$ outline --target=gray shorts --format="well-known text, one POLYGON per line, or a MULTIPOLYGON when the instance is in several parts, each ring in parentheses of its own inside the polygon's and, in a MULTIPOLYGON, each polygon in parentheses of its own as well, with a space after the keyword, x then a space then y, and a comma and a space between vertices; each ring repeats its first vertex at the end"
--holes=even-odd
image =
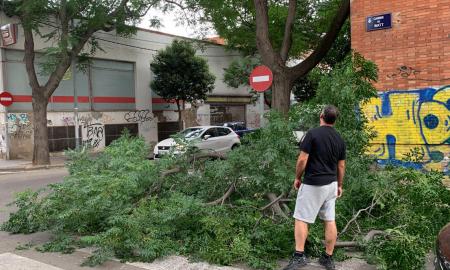
POLYGON ((298 192, 295 209, 293 217, 298 220, 311 224, 315 222, 317 214, 321 220, 328 221, 335 221, 335 203, 337 196, 337 182, 330 183, 332 184, 322 186, 318 186, 302 184, 301 185, 298 192))

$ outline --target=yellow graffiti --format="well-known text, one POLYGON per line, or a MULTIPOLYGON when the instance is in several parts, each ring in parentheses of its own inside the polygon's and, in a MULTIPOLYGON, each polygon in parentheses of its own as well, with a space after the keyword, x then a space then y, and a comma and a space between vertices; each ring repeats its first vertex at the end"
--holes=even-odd
POLYGON ((413 149, 417 149, 422 153, 424 161, 422 164, 415 164, 411 167, 442 170, 440 162, 445 156, 450 156, 450 86, 439 89, 428 88, 426 89, 407 91, 391 91, 380 94, 379 98, 374 98, 362 106, 362 110, 369 121, 369 127, 373 129, 376 133, 376 137, 371 141, 369 152, 377 156, 378 160, 386 160, 395 161, 402 164, 407 154, 410 154, 413 149))

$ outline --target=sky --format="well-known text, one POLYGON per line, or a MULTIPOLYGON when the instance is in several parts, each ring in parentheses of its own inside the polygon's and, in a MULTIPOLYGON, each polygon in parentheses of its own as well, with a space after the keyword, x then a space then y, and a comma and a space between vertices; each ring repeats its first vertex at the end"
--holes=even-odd
POLYGON ((155 9, 151 9, 143 19, 139 26, 140 27, 159 31, 171 34, 187 37, 195 38, 196 36, 195 30, 192 26, 188 26, 180 25, 176 22, 176 16, 177 10, 172 11, 164 14, 162 11, 155 9), (150 23, 149 22, 150 18, 155 17, 155 16, 159 18, 162 25, 160 28, 149 28, 150 23))

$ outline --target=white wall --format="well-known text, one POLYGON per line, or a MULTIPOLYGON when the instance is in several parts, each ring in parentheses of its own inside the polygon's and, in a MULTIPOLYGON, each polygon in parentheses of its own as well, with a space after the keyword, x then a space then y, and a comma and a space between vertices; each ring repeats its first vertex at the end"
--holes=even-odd
MULTIPOLYGON (((116 36, 112 33, 99 32, 95 34, 100 45, 105 51, 98 50, 94 57, 103 59, 125 61, 135 63, 135 82, 136 110, 148 110, 152 111, 152 94, 149 86, 152 76, 150 70, 150 63, 157 51, 163 49, 175 39, 182 38, 171 35, 163 34, 155 31, 145 30, 139 30, 136 34, 130 38, 124 38, 116 36), (129 45, 135 47, 129 47, 124 45, 129 45), (126 44, 121 45, 116 43, 126 44)), ((234 96, 249 96, 248 90, 244 87, 236 89, 228 87, 223 81, 224 68, 227 68, 233 59, 239 58, 238 52, 227 52, 223 46, 206 43, 204 45, 204 51, 198 50, 198 54, 207 60, 211 71, 216 77, 215 88, 211 95, 234 96)), ((153 117, 153 120, 139 123, 139 128, 140 134, 146 138, 147 142, 157 142, 157 119, 153 117)), ((124 112, 103 112, 102 122, 127 123, 123 119, 124 112)), ((198 119, 200 124, 209 124, 209 105, 202 105, 198 111, 198 119)), ((70 113, 49 112, 49 120, 54 125, 58 125, 65 116, 70 117, 70 113)), ((23 50, 23 44, 24 40, 23 31, 19 25, 17 44, 8 47, 8 49, 14 49, 23 50)), ((57 46, 35 36, 35 47, 36 51, 40 51, 49 46, 57 46)), ((247 116, 252 126, 256 125, 253 106, 249 105, 247 116)), ((2 24, 11 23, 17 23, 18 21, 7 17, 3 14, 0 14, 2 24)), ((168 121, 177 121, 177 116, 171 112, 162 113, 167 117, 168 121)), ((0 83, 3 77, 1 74, 0 83)), ((47 31, 43 29, 44 34, 47 31)))

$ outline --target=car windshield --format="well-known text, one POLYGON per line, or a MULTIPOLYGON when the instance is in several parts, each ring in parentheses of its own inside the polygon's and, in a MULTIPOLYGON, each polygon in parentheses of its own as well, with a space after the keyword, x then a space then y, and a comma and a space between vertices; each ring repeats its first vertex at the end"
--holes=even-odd
POLYGON ((203 128, 189 128, 180 132, 180 135, 183 137, 187 139, 190 138, 194 138, 199 137, 204 130, 203 128))

